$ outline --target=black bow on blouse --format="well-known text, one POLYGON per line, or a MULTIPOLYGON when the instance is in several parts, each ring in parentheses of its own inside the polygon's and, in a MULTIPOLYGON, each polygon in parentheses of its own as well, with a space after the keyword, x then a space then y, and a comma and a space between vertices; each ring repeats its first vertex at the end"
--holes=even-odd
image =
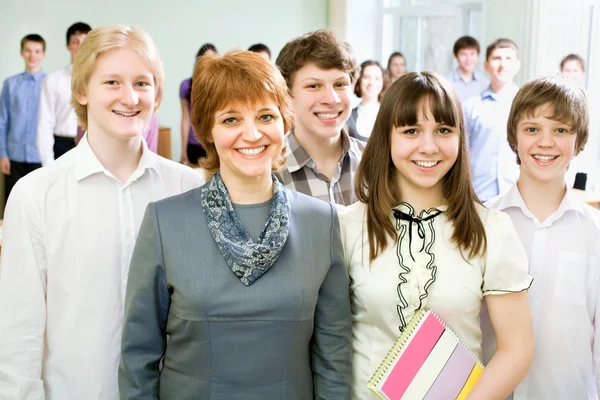
POLYGON ((404 220, 409 222, 409 253, 413 261, 416 261, 412 253, 412 224, 415 223, 417 224, 417 232, 419 237, 422 241, 422 245, 419 252, 423 252, 425 245, 425 229, 423 223, 434 218, 443 212, 438 210, 432 214, 424 218, 416 217, 399 210, 394 209, 393 212, 394 217, 398 220, 404 220))

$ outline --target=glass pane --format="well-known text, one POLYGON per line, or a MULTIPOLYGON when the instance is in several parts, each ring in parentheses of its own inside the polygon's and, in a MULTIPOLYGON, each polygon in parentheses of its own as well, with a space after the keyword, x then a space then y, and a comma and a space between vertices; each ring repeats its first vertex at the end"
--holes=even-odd
POLYGON ((421 68, 422 57, 421 56, 421 46, 422 36, 420 18, 408 17, 401 19, 401 37, 399 46, 396 50, 401 52, 404 54, 408 72, 417 70, 421 68))
POLYGON ((422 34, 423 38, 422 42, 423 60, 422 69, 437 72, 441 74, 445 74, 451 71, 453 58, 452 50, 455 39, 461 31, 457 31, 457 22, 455 17, 428 17, 423 19, 422 34))
POLYGON ((383 3, 383 7, 386 8, 395 8, 400 7, 401 3, 402 0, 384 0, 383 3))
POLYGON ((483 11, 469 10, 468 15, 468 35, 472 36, 481 42, 483 35, 483 28, 484 20, 483 11))
POLYGON ((485 48, 483 44, 484 26, 484 16, 482 11, 468 10, 468 34, 478 40, 482 47, 480 54, 477 65, 477 70, 481 72, 483 68, 483 63, 485 60, 485 48), (483 58, 481 55, 481 51, 483 52, 483 58))
POLYGON ((382 24, 382 54, 384 58, 381 60, 383 68, 387 68, 387 59, 391 53, 395 51, 396 36, 396 23, 395 25, 396 17, 392 14, 384 14, 382 24))

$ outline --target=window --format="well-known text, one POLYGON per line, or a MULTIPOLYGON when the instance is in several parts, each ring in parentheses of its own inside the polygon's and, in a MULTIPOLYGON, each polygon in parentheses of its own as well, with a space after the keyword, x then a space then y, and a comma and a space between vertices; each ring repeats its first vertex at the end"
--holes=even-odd
POLYGON ((381 21, 379 32, 380 48, 380 58, 385 66, 390 54, 395 51, 400 51, 405 55, 408 71, 418 71, 429 70, 444 74, 452 70, 454 66, 452 50, 455 40, 462 35, 468 34, 481 41, 483 34, 483 15, 481 1, 468 2, 457 0, 382 0, 380 9, 381 21))

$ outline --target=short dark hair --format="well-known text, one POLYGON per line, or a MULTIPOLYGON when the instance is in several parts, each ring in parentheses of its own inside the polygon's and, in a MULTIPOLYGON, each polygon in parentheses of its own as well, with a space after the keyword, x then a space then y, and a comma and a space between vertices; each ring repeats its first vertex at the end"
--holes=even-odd
POLYGON ((282 48, 277 58, 276 63, 285 79, 289 89, 291 90, 294 77, 297 71, 304 67, 306 64, 313 63, 318 67, 322 69, 338 69, 348 74, 352 83, 354 83, 358 77, 359 69, 353 49, 347 42, 341 40, 336 34, 329 30, 323 29, 305 34, 290 41, 282 48))
POLYGON ((474 38, 470 36, 461 36, 455 43, 453 49, 453 53, 455 57, 457 56, 459 51, 465 49, 475 49, 478 54, 480 53, 480 45, 478 41, 474 38))
POLYGON ((486 50, 486 61, 488 61, 493 51, 499 48, 509 48, 513 49, 517 54, 518 52, 518 48, 515 42, 510 39, 504 38, 500 38, 489 44, 486 50))
POLYGON ((87 35, 92 29, 88 24, 81 22, 76 22, 68 28, 66 35, 66 44, 68 45, 72 36, 78 34, 85 34, 87 35))
POLYGON ((378 62, 374 60, 367 60, 360 64, 360 73, 355 85, 354 92, 357 97, 362 97, 362 94, 360 86, 361 82, 364 72, 365 69, 370 66, 375 66, 379 68, 381 70, 382 74, 382 81, 383 79, 384 73, 383 69, 379 63, 380 62, 378 62))
POLYGON ((46 49, 46 43, 42 36, 38 34, 29 34, 22 38, 20 45, 21 50, 23 50, 26 42, 31 41, 29 42, 34 42, 39 43, 42 45, 44 53, 46 49))
POLYGON ((216 53, 218 53, 217 48, 211 43, 204 43, 199 49, 196 54, 196 59, 197 59, 202 56, 208 51, 212 51, 216 53))
POLYGON ((257 53, 265 52, 269 55, 269 59, 271 56, 271 52, 270 50, 265 44, 261 43, 256 43, 258 44, 254 44, 249 47, 248 50, 249 51, 257 53))
POLYGON ((570 54, 565 57, 561 60, 560 66, 561 72, 564 67, 564 64, 570 61, 575 61, 579 63, 583 72, 585 72, 585 63, 583 59, 583 58, 578 55, 574 54, 570 54))

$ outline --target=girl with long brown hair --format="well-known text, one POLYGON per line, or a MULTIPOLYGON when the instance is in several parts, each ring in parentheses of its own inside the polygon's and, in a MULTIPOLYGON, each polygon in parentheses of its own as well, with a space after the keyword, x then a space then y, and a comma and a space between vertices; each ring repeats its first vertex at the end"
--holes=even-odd
POLYGON ((432 72, 403 74, 389 89, 384 98, 355 179, 355 189, 359 202, 346 208, 341 215, 342 230, 351 281, 351 296, 353 305, 354 397, 361 400, 375 398, 365 386, 413 315, 420 309, 433 309, 458 335, 478 358, 482 359, 480 313, 484 298, 498 339, 497 350, 469 398, 503 399, 511 393, 527 372, 533 355, 533 336, 526 292, 533 280, 527 274, 527 257, 509 217, 500 212, 485 209, 476 198, 471 184, 465 135, 460 103, 454 91, 444 79, 432 72))

